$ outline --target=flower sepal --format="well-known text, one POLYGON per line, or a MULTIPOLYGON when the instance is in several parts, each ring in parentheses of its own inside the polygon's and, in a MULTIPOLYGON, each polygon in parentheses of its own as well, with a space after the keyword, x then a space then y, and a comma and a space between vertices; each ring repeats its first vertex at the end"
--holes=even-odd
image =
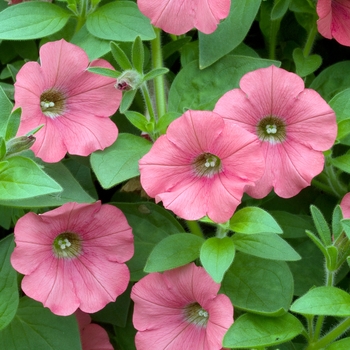
MULTIPOLYGON (((16 137, 8 141, 5 147, 6 147, 5 157, 13 156, 14 155, 22 152, 23 151, 28 150, 34 143, 36 139, 33 135, 28 135, 30 136, 22 136, 16 137)), ((2 153, 2 145, 1 143, 0 159, 1 159, 2 153)))

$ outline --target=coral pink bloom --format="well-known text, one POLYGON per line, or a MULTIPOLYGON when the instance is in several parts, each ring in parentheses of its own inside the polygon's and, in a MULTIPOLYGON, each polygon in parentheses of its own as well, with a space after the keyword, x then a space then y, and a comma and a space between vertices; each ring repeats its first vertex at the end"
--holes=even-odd
POLYGON ((79 308, 85 312, 92 313, 98 311, 125 291, 129 281, 129 271, 125 263, 133 254, 133 235, 125 217, 119 209, 111 205, 97 203, 90 204, 67 203, 60 207, 40 215, 30 212, 18 220, 14 230, 16 247, 11 257, 12 266, 19 272, 25 275, 22 281, 22 290, 30 297, 41 302, 53 312, 58 315, 69 315, 73 313, 79 308))
POLYGON ((150 151, 140 161, 141 184, 148 195, 155 198, 156 202, 163 201, 164 206, 183 218, 189 220, 195 220, 207 215, 215 222, 224 222, 229 220, 241 200, 245 186, 259 179, 264 170, 264 162, 256 136, 235 125, 225 125, 223 118, 215 113, 207 111, 188 111, 170 124, 166 134, 157 139, 150 151))
POLYGON ((108 335, 104 328, 96 324, 91 324, 91 318, 88 314, 83 312, 79 308, 75 313, 78 322, 82 346, 82 350, 112 350, 114 349, 109 340, 108 335))
POLYGON ((223 294, 217 294, 221 285, 214 282, 204 269, 192 263, 182 267, 162 273, 152 273, 143 278, 132 287, 131 297, 135 304, 134 308, 133 321, 135 327, 138 331, 135 340, 137 350, 217 350, 222 349, 222 341, 226 332, 233 322, 233 307, 228 297, 223 294))
POLYGON ((274 188, 275 193, 281 197, 288 198, 294 196, 302 189, 310 185, 312 178, 317 175, 323 170, 324 158, 322 151, 329 149, 334 143, 337 133, 336 117, 333 111, 316 91, 304 88, 304 82, 298 75, 273 66, 266 68, 258 69, 243 76, 240 82, 240 88, 229 91, 220 98, 215 107, 214 111, 224 117, 229 124, 237 124, 254 134, 258 136, 266 161, 266 169, 262 178, 257 182, 255 187, 247 187, 247 193, 254 198, 263 198, 274 188))
MULTIPOLYGON (((115 79, 98 75, 87 71, 89 63, 87 54, 80 48, 61 39, 60 41, 45 43, 40 50, 40 65, 36 62, 29 62, 24 65, 17 74, 15 86, 15 107, 22 107, 22 115, 18 135, 23 135, 42 124, 46 125, 40 131, 35 134, 36 141, 31 148, 36 155, 47 162, 56 162, 60 160, 68 153, 85 156, 109 146, 116 140, 118 133, 117 127, 108 117, 115 113, 120 103, 122 92, 114 88, 115 79)), ((97 66, 113 68, 107 61, 100 59, 92 62, 89 66, 97 66)))
POLYGON ((318 32, 326 38, 330 39, 334 38, 336 40, 341 44, 346 46, 350 46, 350 0, 318 0, 317 7, 317 12, 319 19, 317 22, 318 32))
POLYGON ((340 205, 343 213, 343 217, 346 218, 350 218, 350 193, 347 193, 343 198, 341 201, 340 205))
POLYGON ((171 34, 180 35, 185 33, 195 27, 200 31, 206 34, 209 34, 215 31, 220 20, 226 18, 228 15, 230 10, 231 0, 137 0, 137 3, 140 10, 144 15, 151 19, 152 24, 171 34))

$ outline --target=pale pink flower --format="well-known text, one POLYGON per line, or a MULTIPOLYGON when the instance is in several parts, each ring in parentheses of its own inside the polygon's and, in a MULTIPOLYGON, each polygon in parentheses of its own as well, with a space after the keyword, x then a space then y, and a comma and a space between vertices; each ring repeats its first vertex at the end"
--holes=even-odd
POLYGON ((247 188, 247 193, 254 198, 263 198, 273 189, 278 196, 286 198, 293 197, 302 189, 310 185, 312 178, 319 174, 323 169, 324 163, 324 157, 322 152, 332 147, 337 135, 337 127, 335 113, 316 91, 309 89, 305 89, 303 80, 297 75, 273 66, 252 71, 243 76, 240 82, 240 88, 229 91, 220 98, 215 107, 214 111, 224 117, 227 123, 239 125, 258 137, 266 160, 266 168, 263 177, 257 181, 256 186, 247 188))
POLYGON ((225 125, 224 120, 218 114, 208 111, 188 111, 169 125, 166 135, 157 139, 150 151, 140 161, 141 184, 148 195, 155 198, 157 202, 162 201, 165 207, 184 219, 191 220, 199 219, 207 215, 215 222, 224 222, 230 219, 236 208, 240 203, 244 189, 247 184, 253 185, 255 181, 259 179, 264 170, 264 162, 257 137, 241 128, 235 125, 225 125))
POLYGON ((133 324, 138 331, 135 338, 136 350, 218 350, 222 349, 222 343, 224 335, 233 322, 233 307, 228 297, 223 294, 217 294, 221 285, 214 282, 204 269, 192 263, 181 267, 161 273, 151 273, 143 278, 133 286, 131 296, 134 304, 133 324))
POLYGON ((317 13, 319 17, 317 24, 318 30, 320 34, 326 38, 331 39, 333 38, 341 44, 346 46, 350 46, 350 0, 318 0, 317 7, 317 13))
POLYGON ((12 266, 19 272, 25 275, 22 281, 22 290, 31 298, 41 302, 55 314, 64 316, 74 313, 79 307, 82 311, 90 313, 97 312, 110 302, 115 301, 116 297, 123 293, 127 287, 130 274, 125 262, 131 258, 134 251, 132 231, 123 213, 117 207, 97 202, 92 204, 67 203, 60 207, 40 215, 30 212, 19 219, 15 227, 14 232, 16 246, 11 257, 12 266))
MULTIPOLYGON (((115 79, 98 75, 87 71, 89 64, 88 56, 81 48, 63 40, 45 43, 40 50, 40 65, 36 62, 29 62, 24 65, 17 74, 15 86, 15 107, 22 107, 22 115, 18 135, 23 135, 42 124, 46 125, 40 131, 35 134, 36 141, 31 148, 36 156, 47 162, 56 162, 62 159, 67 152, 71 154, 86 156, 97 150, 101 150, 111 145, 116 139, 118 135, 118 129, 109 117, 116 112, 121 100, 122 93, 114 87, 115 79)), ((91 62, 90 66, 113 68, 107 61, 101 59, 91 62)))
POLYGON ((89 314, 85 313, 78 309, 75 313, 79 328, 82 347, 82 350, 112 350, 114 349, 109 340, 108 335, 104 328, 97 324, 91 323, 91 318, 89 314))
POLYGON ((350 218, 350 193, 346 193, 341 201, 340 206, 342 210, 343 216, 343 217, 347 219, 350 218))
POLYGON ((209 34, 215 31, 220 20, 226 18, 230 12, 231 0, 137 0, 137 3, 140 10, 144 15, 151 19, 152 24, 171 34, 180 35, 185 33, 194 28, 206 34, 209 34))

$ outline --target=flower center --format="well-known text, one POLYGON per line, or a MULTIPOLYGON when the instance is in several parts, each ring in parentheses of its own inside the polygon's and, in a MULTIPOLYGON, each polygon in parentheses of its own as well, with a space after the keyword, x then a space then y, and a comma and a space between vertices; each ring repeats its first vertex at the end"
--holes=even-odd
POLYGON ((221 161, 217 156, 210 153, 203 153, 195 159, 196 160, 192 163, 195 171, 196 175, 200 177, 206 176, 207 177, 211 177, 216 174, 220 172, 222 170, 221 161))
POLYGON ((261 141, 267 141, 271 143, 279 143, 283 142, 286 138, 286 124, 281 118, 273 116, 269 116, 260 120, 260 121, 257 127, 257 132, 258 136, 261 141))
POLYGON ((78 234, 70 232, 66 232, 58 235, 55 239, 53 243, 53 252, 57 258, 73 258, 77 257, 81 255, 82 249, 82 240, 78 234))
POLYGON ((185 318, 187 322, 192 323, 201 327, 206 327, 209 317, 209 313, 205 310, 196 302, 186 306, 184 310, 185 318))
POLYGON ((65 111, 66 100, 66 96, 60 91, 54 89, 50 89, 43 92, 40 97, 40 107, 43 114, 49 117, 54 118, 63 114, 65 111))

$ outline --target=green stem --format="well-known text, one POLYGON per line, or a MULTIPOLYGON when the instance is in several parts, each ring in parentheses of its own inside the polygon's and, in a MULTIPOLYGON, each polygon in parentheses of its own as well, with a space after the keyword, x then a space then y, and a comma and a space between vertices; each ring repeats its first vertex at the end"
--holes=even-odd
POLYGON ((269 42, 269 59, 274 60, 276 59, 276 50, 277 40, 277 36, 280 26, 281 19, 280 21, 280 19, 278 20, 271 21, 270 31, 269 42))
MULTIPOLYGON (((161 75, 154 78, 155 93, 157 112, 158 119, 166 113, 166 99, 165 88, 164 77, 165 76, 161 75)), ((156 34, 156 38, 151 41, 151 45, 152 57, 153 68, 162 68, 163 66, 162 50, 161 43, 161 30, 158 28, 154 28, 156 34)))
POLYGON ((153 107, 152 102, 148 88, 146 84, 146 82, 144 82, 141 86, 141 91, 145 101, 148 112, 150 117, 150 121, 153 122, 155 122, 155 115, 153 107))
POLYGON ((80 0, 78 5, 78 9, 79 13, 77 17, 77 23, 75 31, 78 32, 82 27, 85 24, 87 16, 89 3, 89 0, 80 0))
POLYGON ((347 318, 341 322, 336 327, 323 337, 317 341, 313 343, 309 344, 309 346, 305 349, 308 350, 317 350, 325 348, 325 347, 336 339, 347 331, 350 327, 350 318, 347 318))
POLYGON ((304 334, 307 339, 313 339, 314 335, 314 316, 310 316, 312 315, 306 317, 308 326, 308 333, 306 334, 304 334))
POLYGON ((204 238, 204 236, 200 226, 198 222, 196 221, 186 220, 186 223, 191 233, 197 236, 204 238))
POLYGON ((316 37, 318 30, 317 32, 316 17, 314 21, 313 20, 313 25, 309 33, 308 34, 307 40, 304 47, 303 51, 303 55, 304 57, 308 57, 310 54, 316 37))

